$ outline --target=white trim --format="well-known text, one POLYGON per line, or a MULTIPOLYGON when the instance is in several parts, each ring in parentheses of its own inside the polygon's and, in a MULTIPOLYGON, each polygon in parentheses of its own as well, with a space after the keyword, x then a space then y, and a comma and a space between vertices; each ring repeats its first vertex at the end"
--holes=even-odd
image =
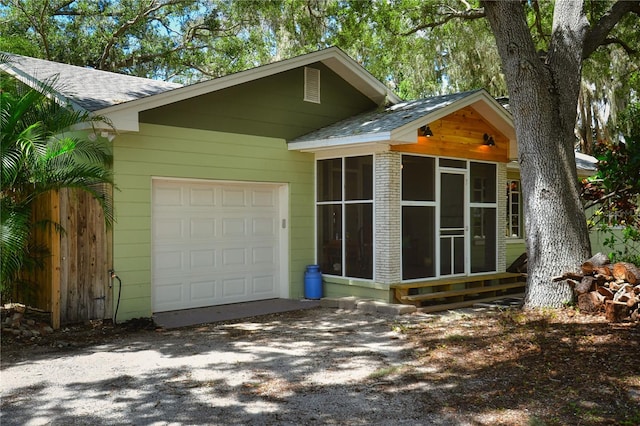
POLYGON ((441 167, 436 162, 436 231, 436 245, 435 249, 436 257, 436 276, 440 278, 449 277, 465 276, 469 275, 470 269, 470 229, 469 184, 469 165, 467 160, 467 168, 457 168, 441 167), (441 234, 442 230, 441 225, 442 196, 441 179, 442 174, 462 175, 463 179, 463 230, 462 234, 463 240, 463 265, 464 271, 461 273, 455 273, 455 259, 454 250, 455 246, 452 238, 452 244, 451 249, 452 253, 451 260, 451 267, 454 271, 445 275, 442 274, 441 265, 442 258, 441 247, 441 234))
POLYGON ((344 146, 367 144, 384 142, 389 143, 391 138, 390 132, 381 132, 383 133, 368 134, 352 136, 341 138, 322 139, 309 141, 291 142, 288 143, 288 150, 312 151, 322 149, 344 146))
POLYGON ((365 145, 353 145, 342 147, 334 147, 323 150, 313 151, 315 155, 315 160, 336 158, 337 157, 343 157, 369 155, 389 151, 389 145, 385 144, 367 144, 365 145))
POLYGON ((289 183, 281 183, 279 186, 279 203, 280 225, 279 245, 280 273, 280 290, 279 288, 280 298, 291 299, 291 290, 289 270, 290 261, 289 240, 291 221, 289 209, 289 183), (285 227, 281 226, 285 220, 285 227))

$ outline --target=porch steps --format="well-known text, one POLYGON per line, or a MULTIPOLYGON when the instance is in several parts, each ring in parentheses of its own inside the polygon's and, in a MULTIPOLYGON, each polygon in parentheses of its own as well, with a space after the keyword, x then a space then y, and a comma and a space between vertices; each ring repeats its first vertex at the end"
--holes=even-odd
POLYGON ((394 290, 394 301, 398 303, 414 305, 424 312, 433 312, 470 306, 479 302, 486 302, 498 299, 508 295, 521 294, 525 287, 525 277, 522 273, 500 273, 471 276, 419 282, 396 284, 391 286, 394 290), (486 297, 481 298, 482 294, 486 297))
MULTIPOLYGON (((418 308, 417 309, 418 312, 427 313, 437 312, 462 308, 473 306, 480 303, 485 303, 494 301, 505 297, 505 295, 500 296, 495 296, 452 303, 432 305, 418 308)), ((524 297, 524 293, 511 293, 507 295, 510 297, 516 298, 519 297, 524 297)))

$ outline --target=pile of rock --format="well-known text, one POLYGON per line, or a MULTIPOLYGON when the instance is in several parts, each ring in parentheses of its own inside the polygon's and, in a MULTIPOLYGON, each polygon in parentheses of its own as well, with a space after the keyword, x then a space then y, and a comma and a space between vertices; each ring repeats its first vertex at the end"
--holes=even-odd
POLYGON ((21 304, 7 304, 0 307, 0 316, 1 320, 0 325, 1 331, 3 336, 10 336, 20 339, 28 339, 37 338, 54 332, 48 322, 48 314, 25 306, 21 304))

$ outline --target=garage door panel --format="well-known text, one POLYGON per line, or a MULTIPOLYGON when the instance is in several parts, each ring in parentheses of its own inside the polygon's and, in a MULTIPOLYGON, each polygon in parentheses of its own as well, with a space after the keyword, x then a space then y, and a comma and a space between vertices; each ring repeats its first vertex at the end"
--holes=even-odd
POLYGON ((215 272, 214 269, 216 266, 216 249, 202 249, 198 250, 189 250, 190 267, 192 271, 196 271, 200 273, 207 271, 211 273, 215 272))
POLYGON ((155 241, 162 242, 160 241, 181 240, 184 238, 184 220, 177 218, 156 218, 153 235, 155 241))
POLYGON ((273 192, 269 191, 253 190, 251 193, 252 207, 276 207, 276 198, 273 192))
POLYGON ((245 297, 249 294, 248 289, 248 282, 247 278, 243 276, 241 277, 233 276, 235 277, 223 278, 221 280, 222 298, 226 300, 227 299, 233 299, 241 296, 245 297))
POLYGON ((193 301, 197 306, 198 302, 204 302, 208 304, 215 302, 216 298, 215 290, 216 286, 215 280, 209 279, 205 279, 197 281, 191 281, 189 284, 190 293, 188 298, 193 301))
POLYGON ((232 188, 222 188, 222 192, 221 197, 223 207, 246 207, 246 189, 232 188))
POLYGON ((265 185, 259 184, 161 180, 154 180, 152 221, 153 225, 153 308, 155 312, 264 299, 278 297, 280 284, 279 231, 280 216, 278 196, 279 190, 278 185, 265 185))
POLYGON ((252 236, 267 236, 271 237, 276 235, 276 224, 271 217, 260 217, 252 219, 252 236))
POLYGON ((252 289, 254 294, 270 294, 276 290, 276 283, 273 275, 266 275, 264 276, 254 276, 252 282, 252 289))
POLYGON ((238 247, 236 248, 227 248, 222 251, 222 265, 226 267, 241 266, 246 265, 246 249, 243 247, 238 247))
POLYGON ((268 246, 268 247, 251 247, 252 259, 252 265, 273 265, 276 260, 276 254, 274 251, 273 247, 268 246))
POLYGON ((157 264, 156 269, 161 273, 167 275, 179 275, 185 273, 184 260, 184 251, 178 250, 174 250, 172 251, 165 251, 157 253, 154 260, 157 264))
POLYGON ((216 220, 211 218, 200 218, 196 217, 190 219, 190 237, 193 239, 209 239, 213 238, 217 235, 216 228, 216 220))
POLYGON ((189 204, 192 206, 199 207, 205 206, 206 207, 212 207, 216 205, 215 188, 191 188, 190 193, 190 200, 189 204))
POLYGON ((175 185, 166 185, 162 187, 158 187, 154 188, 153 194, 154 200, 154 204, 158 206, 182 206, 184 202, 184 197, 183 188, 179 186, 175 185))
POLYGON ((183 291, 185 284, 183 280, 163 280, 160 282, 154 282, 154 305, 158 308, 164 308, 174 306, 184 303, 183 295, 183 291))
POLYGON ((227 217, 222 219, 222 236, 225 237, 237 238, 238 237, 245 237, 247 228, 245 219, 231 217, 227 217))

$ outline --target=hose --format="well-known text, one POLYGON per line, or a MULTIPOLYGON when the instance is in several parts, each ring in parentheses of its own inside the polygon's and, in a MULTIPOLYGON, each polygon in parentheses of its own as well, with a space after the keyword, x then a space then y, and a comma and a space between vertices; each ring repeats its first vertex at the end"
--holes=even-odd
POLYGON ((116 325, 117 323, 117 314, 118 312, 121 295, 122 286, 122 282, 118 275, 116 274, 114 270, 110 270, 111 278, 111 279, 115 279, 114 278, 118 280, 119 284, 118 294, 116 307, 113 318, 113 324, 116 325))

